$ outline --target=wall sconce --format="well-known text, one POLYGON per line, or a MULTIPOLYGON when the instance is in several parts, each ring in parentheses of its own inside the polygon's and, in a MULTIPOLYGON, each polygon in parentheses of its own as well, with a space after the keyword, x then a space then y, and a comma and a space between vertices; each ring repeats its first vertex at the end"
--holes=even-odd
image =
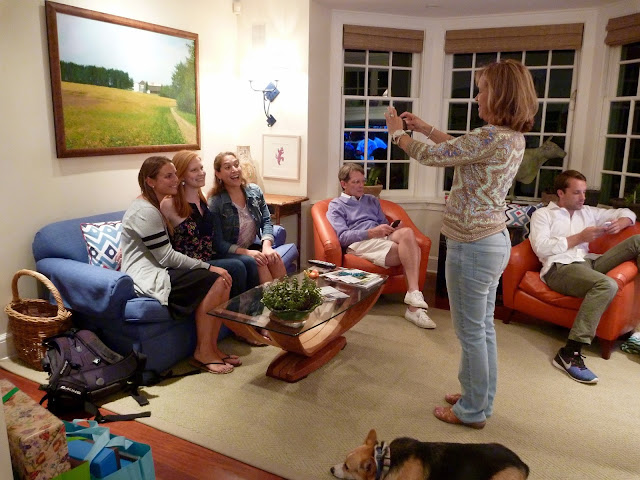
POLYGON ((277 88, 278 79, 273 81, 274 82, 270 82, 263 88, 258 88, 254 87, 253 80, 249 80, 250 86, 252 90, 257 91, 262 93, 263 97, 263 107, 266 118, 267 124, 270 128, 276 123, 276 119, 273 115, 269 114, 270 105, 276 98, 280 92, 277 88))

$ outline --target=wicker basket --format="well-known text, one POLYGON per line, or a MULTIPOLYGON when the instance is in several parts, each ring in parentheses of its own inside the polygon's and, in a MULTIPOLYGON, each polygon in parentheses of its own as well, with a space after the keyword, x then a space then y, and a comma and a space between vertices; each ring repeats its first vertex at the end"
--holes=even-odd
POLYGON ((9 320, 9 329, 12 334, 14 342, 19 358, 37 370, 42 370, 41 360, 46 352, 41 342, 47 337, 61 333, 67 330, 71 327, 70 313, 64 306, 59 292, 50 280, 42 274, 34 271, 23 269, 15 273, 12 283, 12 301, 4 308, 9 320), (51 292, 57 305, 53 305, 45 300, 37 299, 20 299, 17 288, 18 280, 22 275, 29 275, 41 281, 51 292))

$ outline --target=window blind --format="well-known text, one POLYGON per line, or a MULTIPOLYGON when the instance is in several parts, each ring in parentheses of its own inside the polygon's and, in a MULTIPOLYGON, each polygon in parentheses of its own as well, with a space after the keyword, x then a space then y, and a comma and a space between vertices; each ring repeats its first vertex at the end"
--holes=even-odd
POLYGON ((414 53, 421 53, 423 49, 424 37, 424 31, 392 28, 349 25, 343 25, 343 45, 344 49, 363 50, 388 51, 414 53))
POLYGON ((640 41, 640 13, 639 13, 629 15, 610 19, 606 27, 607 33, 605 40, 606 45, 616 46, 634 43, 640 41))

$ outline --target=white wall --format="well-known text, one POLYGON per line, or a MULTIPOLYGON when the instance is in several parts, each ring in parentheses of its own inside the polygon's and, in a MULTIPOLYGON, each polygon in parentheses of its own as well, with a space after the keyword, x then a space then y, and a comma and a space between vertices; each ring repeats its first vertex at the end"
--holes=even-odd
MULTIPOLYGON (((65 0, 66 4, 197 33, 199 37, 199 70, 201 137, 201 155, 207 167, 209 186, 212 180, 212 164, 215 154, 223 150, 235 150, 236 145, 250 145, 254 160, 260 164, 264 133, 301 135, 301 180, 297 182, 265 182, 268 191, 286 190, 293 194, 306 194, 307 111, 309 2, 297 0, 242 0, 242 15, 232 13, 232 0, 140 0, 133 2, 129 0, 65 0), (255 21, 264 24, 267 44, 276 48, 286 44, 290 61, 278 80, 281 93, 270 110, 278 120, 272 129, 267 127, 259 93, 250 90, 247 78, 243 77, 241 57, 250 46, 251 36, 247 31, 255 21)), ((32 237, 40 227, 53 221, 124 209, 138 193, 137 172, 146 154, 56 159, 44 7, 44 0, 0 0, 0 67, 2 81, 0 91, 0 144, 3 150, 2 172, 5 184, 0 190, 5 211, 0 235, 2 250, 0 257, 0 303, 2 307, 11 301, 10 283, 15 272, 22 268, 35 269, 31 248, 32 237)), ((0 358, 7 356, 7 316, 0 312, 0 358)), ((35 280, 20 279, 19 292, 22 298, 36 298, 35 280)))

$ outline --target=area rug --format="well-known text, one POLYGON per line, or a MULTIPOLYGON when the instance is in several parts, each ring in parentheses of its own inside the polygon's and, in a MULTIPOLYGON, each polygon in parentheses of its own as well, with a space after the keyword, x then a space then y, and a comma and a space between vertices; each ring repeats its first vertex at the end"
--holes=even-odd
MULTIPOLYGON (((223 342, 225 350, 242 356, 244 364, 229 375, 198 374, 143 388, 150 400, 151 417, 141 422, 283 477, 298 480, 330 479, 329 467, 345 458, 345 453, 362 442, 370 428, 376 428, 379 438, 389 441, 398 436, 409 436, 428 441, 465 442, 499 442, 513 449, 531 468, 530 479, 592 479, 627 480, 640 478, 640 355, 626 354, 617 349, 608 361, 600 358, 597 343, 585 351, 587 365, 601 377, 598 386, 577 384, 551 365, 551 359, 566 337, 567 331, 550 325, 496 324, 499 349, 499 383, 494 414, 482 431, 442 423, 432 416, 433 406, 444 404, 443 394, 458 391, 457 372, 460 349, 447 311, 430 308, 429 313, 438 326, 435 330, 420 330, 402 318, 403 305, 383 297, 369 314, 346 335, 348 345, 331 362, 298 383, 290 384, 264 376, 268 365, 278 352, 275 347, 252 348, 229 339, 223 342)), ((6 359, 0 366, 15 373, 42 382, 47 376, 6 359)), ((132 413, 140 407, 128 396, 103 405, 116 413, 132 413)))

